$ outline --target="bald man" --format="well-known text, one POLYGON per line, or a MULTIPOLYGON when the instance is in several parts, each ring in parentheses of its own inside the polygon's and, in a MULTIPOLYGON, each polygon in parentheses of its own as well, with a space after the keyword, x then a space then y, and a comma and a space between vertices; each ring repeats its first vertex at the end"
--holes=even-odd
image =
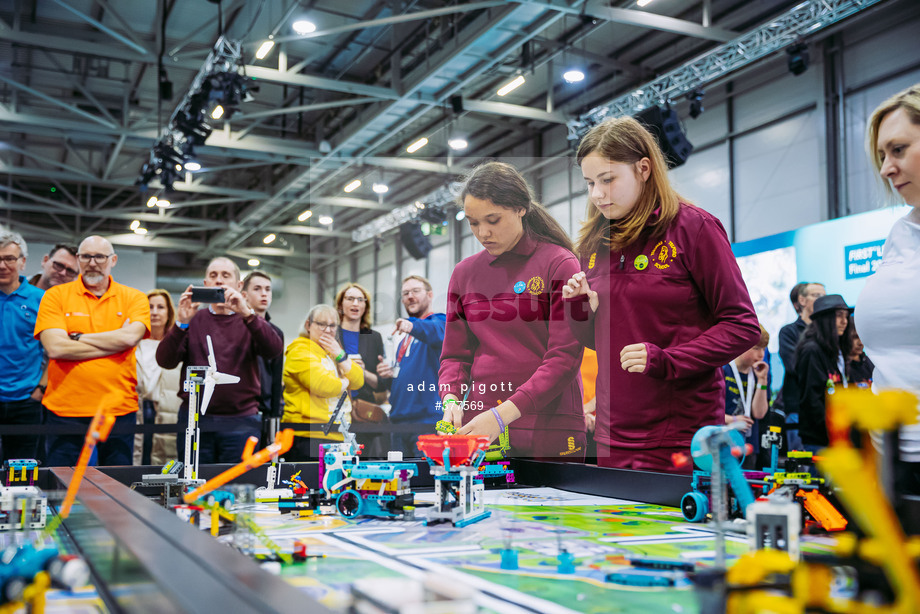
POLYGON ((107 441, 97 444, 98 462, 102 465, 130 465, 132 461, 133 433, 137 408, 135 348, 142 338, 149 336, 150 320, 148 299, 143 292, 115 282, 111 274, 118 258, 110 242, 101 236, 89 236, 79 245, 77 257, 81 275, 74 281, 54 286, 45 293, 37 317, 34 334, 41 342, 49 358, 47 388, 43 400, 48 426, 70 426, 75 433, 49 433, 46 440, 47 464, 51 466, 75 466, 83 445, 86 430, 99 407, 117 418, 115 426, 107 441))
MULTIPOLYGON (((182 373, 186 373, 186 366, 208 365, 207 337, 211 337, 217 371, 238 376, 240 382, 216 386, 205 414, 199 418, 201 433, 198 446, 200 463, 239 463, 248 436, 260 437, 261 419, 258 413, 261 385, 258 357, 268 361, 280 355, 283 349, 283 342, 271 325, 251 308, 241 292, 242 284, 239 267, 227 257, 216 257, 208 264, 204 279, 204 286, 224 288, 224 303, 209 303, 206 307, 191 301, 192 285, 181 295, 176 312, 176 321, 157 348, 156 359, 161 368, 172 369, 182 363, 182 373)), ((188 393, 180 391, 179 396, 183 399, 178 418, 179 425, 188 424, 188 393)), ((176 438, 179 459, 184 458, 185 438, 183 433, 176 438)))

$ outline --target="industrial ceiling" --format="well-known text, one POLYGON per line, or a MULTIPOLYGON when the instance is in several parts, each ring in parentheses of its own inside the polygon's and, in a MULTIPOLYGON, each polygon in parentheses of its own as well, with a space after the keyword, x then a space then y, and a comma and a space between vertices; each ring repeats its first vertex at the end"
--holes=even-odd
POLYGON ((803 3, 774 0, 655 0, 647 4, 569 0, 471 1, 375 0, 0 0, 0 220, 34 241, 74 241, 91 233, 112 236, 117 244, 143 246, 186 262, 224 253, 302 268, 318 265, 351 244, 352 230, 447 184, 476 160, 507 152, 730 41, 803 3), (155 179, 143 192, 137 182, 141 168, 220 36, 241 43, 241 70, 258 88, 230 119, 208 119, 213 132, 194 153, 201 170, 184 170, 168 195, 155 179), (567 83, 561 74, 574 66, 585 74, 583 82, 567 83), (520 74, 525 82, 505 96, 496 93, 520 74), (452 151, 447 141, 461 135, 469 144, 465 150, 452 151), (151 196, 169 200, 169 207, 146 206, 151 196), (261 60, 255 56, 269 37, 275 43, 261 60), (424 136, 429 142, 411 154, 406 147, 424 136), (347 194, 342 188, 357 178, 363 185, 347 194), (373 183, 388 185, 384 195, 373 192, 373 183), (266 244, 268 233, 279 239, 266 244))

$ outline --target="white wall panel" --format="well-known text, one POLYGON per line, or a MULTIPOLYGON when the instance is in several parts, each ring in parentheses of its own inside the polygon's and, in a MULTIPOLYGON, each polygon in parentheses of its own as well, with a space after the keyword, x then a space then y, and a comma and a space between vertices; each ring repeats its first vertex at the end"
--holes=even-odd
POLYGON ((716 104, 711 107, 706 106, 704 96, 704 111, 695 119, 688 116, 684 117, 683 124, 687 138, 695 146, 701 146, 725 137, 728 132, 727 107, 725 103, 716 104))
POLYGON ((572 236, 572 226, 570 214, 570 207, 568 202, 564 202, 549 208, 548 209, 549 214, 560 223, 563 228, 570 237, 572 236))
POLYGON ((735 147, 735 182, 736 232, 735 241, 745 241, 782 232, 826 219, 826 209, 821 197, 821 183, 825 174, 820 167, 818 133, 815 123, 816 111, 809 111, 738 138, 735 147))
POLYGON ((378 323, 395 321, 397 314, 397 302, 400 289, 400 281, 396 276, 396 269, 394 264, 388 264, 380 267, 377 272, 377 286, 375 322, 378 323))
POLYGON ((669 177, 673 185, 682 196, 719 218, 730 233, 730 177, 728 158, 728 145, 724 143, 692 154, 683 165, 669 171, 669 177))
MULTIPOLYGON (((283 267, 280 276, 275 276, 283 282, 284 292, 274 296, 270 312, 272 319, 272 323, 279 327, 284 334, 285 345, 289 344, 298 336, 309 309, 324 301, 319 297, 314 296, 315 282, 315 274, 288 267, 283 267)), ((332 297, 328 301, 329 305, 333 303, 332 297)))
POLYGON ((574 157, 563 157, 549 164, 542 169, 543 174, 538 191, 539 197, 542 203, 546 205, 552 204, 568 198, 569 194, 569 177, 571 173, 571 167, 574 163, 574 157))
POLYGON ((337 278, 335 287, 333 293, 337 292, 340 286, 350 281, 351 281, 350 264, 350 257, 343 257, 337 267, 337 278))
POLYGON ((357 270, 360 275, 373 270, 373 242, 369 242, 367 246, 356 253, 353 257, 357 257, 357 270))
POLYGON ((432 286, 434 294, 434 299, 432 307, 436 312, 445 312, 447 303, 447 291, 449 279, 454 266, 451 256, 450 245, 444 245, 440 247, 432 249, 429 255, 429 274, 428 278, 432 286))
POLYGON ((843 175, 846 179, 848 213, 856 213, 871 210, 885 203, 884 194, 874 168, 869 160, 865 147, 866 132, 868 119, 877 106, 891 96, 920 81, 920 70, 916 70, 885 82, 860 91, 847 97, 845 105, 846 109, 845 142, 846 159, 843 175))
MULTIPOLYGON (((816 103, 821 87, 820 79, 821 71, 811 68, 801 75, 795 77, 784 67, 773 79, 761 86, 737 95, 734 102, 735 120, 734 126, 736 133, 749 130, 786 115, 791 111, 802 108, 807 105, 816 103)), ((816 54, 812 53, 813 62, 816 54)), ((777 67, 772 67, 775 72, 777 67)))
POLYGON ((881 30, 867 36, 867 28, 844 36, 844 77, 847 88, 858 88, 879 78, 880 74, 892 74, 917 65, 919 59, 917 33, 920 21, 915 15, 913 19, 904 20, 902 15, 898 17, 891 15, 881 17, 872 30, 881 30))

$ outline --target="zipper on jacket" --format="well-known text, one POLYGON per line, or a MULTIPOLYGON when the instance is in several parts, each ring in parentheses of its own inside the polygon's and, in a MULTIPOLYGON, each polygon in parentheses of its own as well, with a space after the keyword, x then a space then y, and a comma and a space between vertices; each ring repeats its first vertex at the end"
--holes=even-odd
POLYGON ((624 270, 625 268, 625 254, 621 254, 619 262, 619 270, 624 270))

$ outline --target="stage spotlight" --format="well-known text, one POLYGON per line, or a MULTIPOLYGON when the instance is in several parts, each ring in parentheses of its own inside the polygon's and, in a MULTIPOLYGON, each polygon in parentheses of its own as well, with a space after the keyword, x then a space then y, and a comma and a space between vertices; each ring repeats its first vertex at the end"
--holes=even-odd
POLYGON ((292 24, 292 28, 297 34, 301 35, 305 35, 314 32, 316 29, 316 25, 309 21, 301 19, 293 22, 292 24))
POLYGON ((256 53, 255 57, 260 60, 264 59, 271 51, 275 44, 273 40, 266 40, 261 44, 256 53))
POLYGON ((688 95, 688 99, 690 102, 690 108, 689 113, 692 119, 696 119, 704 110, 703 99, 705 92, 701 89, 695 89, 688 95))
POLYGON ((801 75, 808 69, 809 61, 809 54, 808 47, 802 42, 797 42, 787 49, 788 59, 788 70, 795 76, 801 75))
POLYGON ((566 83, 572 84, 580 82, 584 80, 585 76, 584 72, 578 69, 569 69, 563 73, 563 78, 566 83))

